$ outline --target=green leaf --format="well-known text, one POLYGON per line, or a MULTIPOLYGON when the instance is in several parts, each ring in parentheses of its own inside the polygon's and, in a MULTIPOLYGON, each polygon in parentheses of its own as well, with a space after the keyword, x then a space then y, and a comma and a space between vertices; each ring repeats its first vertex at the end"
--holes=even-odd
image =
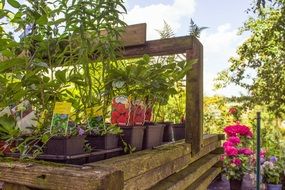
POLYGON ((15 0, 7 0, 7 1, 11 6, 15 8, 19 8, 21 6, 20 3, 15 0))
POLYGON ((45 145, 47 143, 49 139, 49 135, 45 134, 44 134, 41 139, 41 140, 45 145))
POLYGON ((67 70, 64 70, 60 71, 56 71, 55 75, 56 79, 60 81, 61 82, 66 83, 67 82, 66 75, 67 70))
POLYGON ((40 25, 44 25, 48 23, 48 20, 47 15, 44 15, 40 16, 40 18, 36 20, 36 23, 40 25))
POLYGON ((2 55, 5 57, 11 57, 13 54, 10 50, 6 49, 6 50, 1 51, 2 55))

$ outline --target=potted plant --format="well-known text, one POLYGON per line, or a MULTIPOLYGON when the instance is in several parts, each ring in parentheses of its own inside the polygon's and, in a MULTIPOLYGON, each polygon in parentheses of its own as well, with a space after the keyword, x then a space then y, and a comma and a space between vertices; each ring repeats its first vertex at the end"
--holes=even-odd
POLYGON ((284 165, 283 167, 282 163, 274 156, 271 157, 271 158, 263 163, 261 167, 261 171, 263 178, 262 178, 264 183, 267 185, 267 189, 270 190, 282 190, 282 184, 281 179, 284 165))
POLYGON ((248 172, 250 167, 250 157, 254 152, 248 148, 250 140, 252 139, 252 133, 249 127, 236 123, 236 124, 225 127, 224 130, 227 136, 227 138, 223 145, 225 154, 222 156, 224 172, 228 179, 230 183, 231 190, 241 190, 241 187, 244 175, 248 172))
POLYGON ((69 124, 68 127, 68 132, 59 131, 55 132, 51 135, 51 138, 47 141, 46 146, 44 153, 50 155, 60 155, 67 156, 80 154, 84 153, 85 136, 81 129, 78 129, 75 124, 69 124))
POLYGON ((133 119, 133 112, 131 111, 131 107, 132 105, 129 99, 125 97, 121 96, 120 96, 113 99, 112 108, 112 116, 111 121, 113 125, 116 125, 120 127, 122 131, 121 140, 121 145, 124 145, 124 151, 127 146, 129 150, 140 150, 142 149, 144 130, 146 128, 141 125, 136 125, 133 119))
POLYGON ((119 136, 122 132, 121 128, 115 125, 111 124, 107 124, 103 121, 103 117, 101 116, 92 116, 94 117, 89 117, 86 130, 87 137, 86 139, 92 149, 102 149, 107 150, 114 149, 118 147, 119 136))
POLYGON ((73 155, 80 154, 84 153, 85 135, 85 131, 76 125, 76 123, 70 121, 71 103, 67 102, 56 102, 53 113, 49 129, 50 133, 49 132, 50 137, 46 144, 45 154, 56 155, 73 155))
POLYGON ((141 150, 142 148, 144 132, 145 126, 143 126, 145 119, 145 107, 142 102, 142 100, 144 97, 144 89, 142 88, 143 84, 146 79, 147 67, 147 63, 148 61, 147 56, 141 59, 125 62, 124 61, 122 67, 112 67, 112 69, 108 76, 109 83, 112 84, 112 89, 113 95, 112 104, 111 123, 120 126, 123 132, 122 135, 122 145, 125 147, 131 147, 128 149, 137 150, 141 150))

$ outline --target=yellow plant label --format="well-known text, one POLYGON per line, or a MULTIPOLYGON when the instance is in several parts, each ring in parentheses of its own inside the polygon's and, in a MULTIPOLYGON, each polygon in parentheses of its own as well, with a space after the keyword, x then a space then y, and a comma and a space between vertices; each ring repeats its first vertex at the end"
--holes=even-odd
POLYGON ((68 116, 71 112, 71 108, 72 104, 68 102, 56 102, 55 105, 54 110, 54 114, 68 114, 68 116))

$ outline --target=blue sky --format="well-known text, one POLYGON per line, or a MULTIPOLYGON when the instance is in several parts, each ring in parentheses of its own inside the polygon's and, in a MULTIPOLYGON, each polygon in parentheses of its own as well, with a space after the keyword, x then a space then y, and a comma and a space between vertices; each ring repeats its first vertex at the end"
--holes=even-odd
POLYGON ((126 5, 128 10, 128 14, 125 19, 128 24, 132 24, 146 22, 148 26, 147 29, 148 39, 155 39, 159 37, 155 29, 161 29, 163 25, 163 20, 166 20, 173 28, 177 36, 186 35, 189 29, 190 17, 200 26, 206 26, 210 28, 203 32, 200 39, 204 46, 204 95, 212 95, 216 94, 229 96, 234 95, 239 95, 243 90, 235 86, 230 86, 225 89, 217 91, 213 91, 213 81, 219 71, 223 70, 229 66, 228 59, 235 54, 237 47, 246 39, 246 35, 240 36, 237 35, 238 28, 242 26, 244 22, 249 16, 245 11, 251 6, 252 0, 241 0, 237 1, 229 0, 221 0, 217 1, 211 0, 127 0, 126 5))

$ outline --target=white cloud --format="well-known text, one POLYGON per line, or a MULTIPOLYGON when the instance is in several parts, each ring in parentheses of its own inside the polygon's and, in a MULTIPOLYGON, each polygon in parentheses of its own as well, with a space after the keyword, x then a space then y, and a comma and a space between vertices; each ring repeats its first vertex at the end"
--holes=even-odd
POLYGON ((235 55, 236 49, 245 38, 245 36, 237 36, 237 29, 233 29, 229 23, 225 23, 217 27, 215 31, 210 33, 206 31, 202 33, 201 37, 201 41, 204 47, 204 91, 206 95, 222 94, 227 96, 234 95, 239 95, 239 92, 244 92, 242 89, 235 86, 231 86, 221 90, 217 91, 213 91, 214 80, 218 73, 219 72, 229 67, 228 61, 230 57, 235 55))
POLYGON ((128 24, 147 23, 147 39, 156 39, 160 37, 155 29, 161 29, 163 26, 163 20, 167 21, 167 23, 171 25, 174 31, 177 32, 181 29, 181 25, 182 19, 189 19, 189 21, 195 10, 195 0, 176 0, 171 4, 168 5, 164 4, 154 4, 147 6, 143 7, 136 5, 133 9, 129 10, 127 15, 125 16, 125 20, 128 24))

